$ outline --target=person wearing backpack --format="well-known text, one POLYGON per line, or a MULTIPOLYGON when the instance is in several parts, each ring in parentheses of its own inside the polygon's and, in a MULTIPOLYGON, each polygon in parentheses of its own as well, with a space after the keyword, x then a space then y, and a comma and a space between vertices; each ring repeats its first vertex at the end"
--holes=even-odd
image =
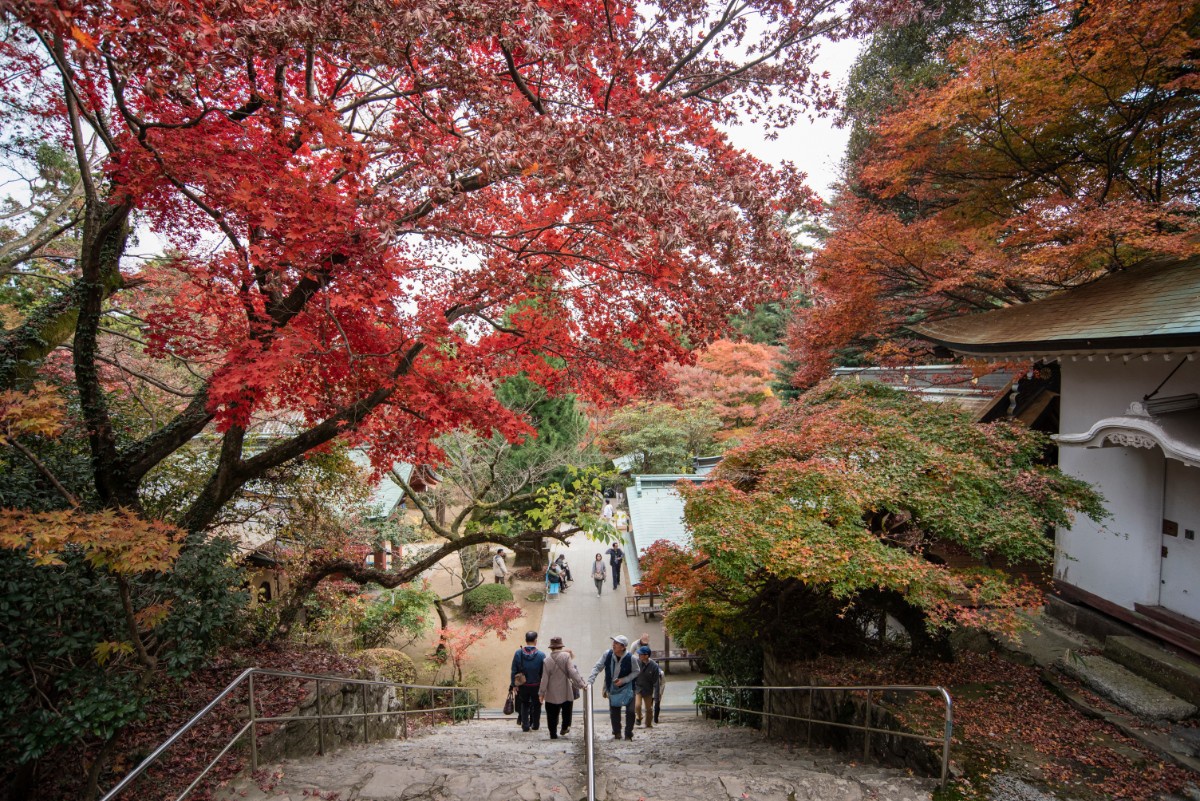
POLYGON ((640 664, 628 650, 628 639, 622 635, 616 635, 611 638, 613 647, 603 654, 593 668, 588 678, 588 684, 592 683, 603 669, 605 676, 605 687, 604 694, 609 700, 611 721, 614 739, 619 741, 622 737, 621 724, 621 714, 624 709, 624 739, 633 740, 634 716, 634 684, 640 671, 640 664))
POLYGON ((525 732, 539 729, 541 716, 540 688, 546 654, 537 648, 537 631, 528 631, 525 636, 525 645, 515 652, 511 666, 510 681, 510 691, 516 687, 516 705, 519 723, 525 732))

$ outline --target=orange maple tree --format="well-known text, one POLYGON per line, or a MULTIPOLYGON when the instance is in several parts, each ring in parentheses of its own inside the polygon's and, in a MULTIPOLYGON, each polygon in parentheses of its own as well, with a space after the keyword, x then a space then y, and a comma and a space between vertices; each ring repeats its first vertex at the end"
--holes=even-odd
POLYGON ((944 633, 957 625, 1009 632, 1019 623, 1015 611, 1039 601, 1041 593, 1022 580, 986 566, 991 559, 1048 563, 1054 549, 1045 528, 1069 521, 1074 513, 1103 518, 1101 500, 1087 484, 1040 464, 1044 436, 1008 422, 980 425, 949 405, 931 404, 882 385, 831 381, 812 389, 772 419, 756 436, 728 453, 706 483, 681 489, 703 581, 688 578, 681 568, 682 556, 665 554, 654 577, 676 587, 667 626, 689 646, 712 647, 729 640, 760 642, 796 656, 861 646, 864 624, 885 611, 906 628, 916 649, 948 656, 944 633), (944 555, 954 553, 974 558, 950 565, 944 555))
POLYGON ((675 384, 675 395, 683 405, 709 403, 711 411, 719 416, 726 427, 742 427, 778 410, 779 403, 771 388, 779 358, 777 349, 767 345, 719 339, 704 349, 697 357, 694 365, 673 365, 668 371, 675 384))
POLYGON ((917 322, 1029 300, 1044 293, 1123 268, 1151 255, 1186 256, 1199 252, 1195 210, 1200 181, 1194 129, 1200 118, 1196 55, 1200 50, 1194 3, 1154 0, 1137 4, 1102 0, 1056 4, 1038 13, 1018 36, 978 26, 944 52, 943 77, 931 87, 914 89, 874 127, 872 144, 852 167, 857 183, 839 198, 830 217, 832 235, 815 257, 811 275, 813 308, 798 310, 789 345, 802 357, 797 383, 808 385, 828 374, 828 364, 846 350, 866 351, 876 362, 899 363, 924 349, 904 328, 917 322))

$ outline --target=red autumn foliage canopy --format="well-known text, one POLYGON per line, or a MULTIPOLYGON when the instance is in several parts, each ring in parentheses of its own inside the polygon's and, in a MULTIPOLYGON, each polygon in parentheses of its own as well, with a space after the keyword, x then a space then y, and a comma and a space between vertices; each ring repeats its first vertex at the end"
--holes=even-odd
MULTIPOLYGON (((490 390, 496 378, 523 372, 547 388, 598 398, 630 394, 683 352, 680 342, 709 343, 732 312, 773 287, 798 266, 781 215, 816 203, 799 172, 769 167, 731 146, 717 125, 749 121, 783 125, 831 100, 810 65, 817 40, 857 35, 906 4, 892 0, 860 0, 837 12, 815 0, 641 4, 607 1, 236 2, 136 0, 25 1, 5 10, 13 34, 0 43, 1 91, 9 113, 75 153, 85 173, 74 362, 101 504, 135 506, 145 474, 214 421, 222 435, 221 462, 184 520, 188 529, 201 530, 246 482, 339 436, 369 447, 378 466, 435 455, 430 439, 458 426, 519 436, 528 426, 498 403, 490 390), (119 442, 95 362, 106 302, 138 312, 152 357, 187 361, 200 383, 171 420, 136 442, 119 442), (169 263, 134 269, 121 260, 131 219, 152 229, 175 249, 169 263), (268 415, 288 421, 288 435, 251 455, 244 443, 246 427, 268 415)), ((26 327, 2 343, 6 354, 37 353, 38 333, 26 327)))
POLYGON ((1150 255, 1184 256, 1200 252, 1195 211, 1200 192, 1200 162, 1194 130, 1200 119, 1196 54, 1200 51, 1195 4, 1179 0, 1101 1, 1059 3, 1036 15, 1018 38, 996 28, 971 31, 945 54, 945 78, 933 87, 916 89, 875 128, 875 141, 855 166, 858 184, 837 202, 831 218, 833 235, 816 257, 812 277, 813 308, 798 310, 790 344, 802 363, 796 382, 807 386, 827 376, 829 363, 844 349, 863 351, 880 363, 900 363, 925 347, 904 330, 913 323, 1019 302, 1128 266, 1150 255))

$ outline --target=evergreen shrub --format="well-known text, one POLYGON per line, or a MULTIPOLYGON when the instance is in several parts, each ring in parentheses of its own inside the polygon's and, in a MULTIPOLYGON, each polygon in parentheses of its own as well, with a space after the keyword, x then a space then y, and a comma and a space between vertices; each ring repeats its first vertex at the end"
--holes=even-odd
POLYGON ((465 612, 469 615, 483 614, 487 607, 513 601, 514 597, 510 588, 503 584, 483 584, 469 591, 464 595, 463 606, 465 612))

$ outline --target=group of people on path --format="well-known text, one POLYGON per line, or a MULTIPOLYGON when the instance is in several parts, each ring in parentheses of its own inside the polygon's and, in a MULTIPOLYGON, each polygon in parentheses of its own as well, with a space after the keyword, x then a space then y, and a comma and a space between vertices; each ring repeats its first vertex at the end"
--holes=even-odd
MULTIPOLYGON (((565 560, 565 555, 561 554, 547 567, 546 580, 548 585, 556 585, 555 592, 566 589, 573 580, 570 569, 565 560)), ((612 585, 614 590, 619 589, 625 554, 619 542, 614 542, 605 553, 608 557, 608 563, 612 569, 612 585)), ((493 577, 496 584, 506 583, 512 574, 505 561, 506 553, 502 548, 497 548, 493 561, 493 577)), ((608 569, 604 561, 604 554, 597 553, 593 564, 591 574, 596 586, 598 596, 601 595, 608 576, 608 569)))
POLYGON ((573 704, 583 689, 594 682, 600 673, 604 673, 603 695, 609 702, 613 738, 632 740, 635 722, 650 729, 656 721, 656 709, 662 693, 663 674, 658 664, 652 659, 648 633, 644 633, 631 649, 627 636, 617 634, 611 637, 612 646, 597 661, 588 677, 584 679, 574 662, 574 654, 565 648, 561 637, 551 637, 548 655, 537 648, 538 632, 530 631, 525 634, 525 645, 514 653, 510 676, 510 696, 514 696, 518 723, 525 732, 540 729, 542 705, 544 705, 551 740, 567 735, 572 724, 573 704))

